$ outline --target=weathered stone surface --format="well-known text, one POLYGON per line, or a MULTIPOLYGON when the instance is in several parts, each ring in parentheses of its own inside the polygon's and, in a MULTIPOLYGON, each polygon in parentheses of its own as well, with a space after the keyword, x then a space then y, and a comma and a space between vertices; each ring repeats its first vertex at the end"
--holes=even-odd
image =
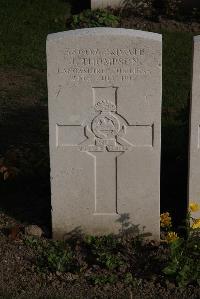
POLYGON ((55 238, 62 238, 66 233, 82 231, 91 234, 116 233, 128 223, 134 225, 146 226, 146 231, 150 231, 154 238, 159 238, 159 221, 160 207, 159 203, 160 179, 160 135, 161 113, 161 72, 162 40, 160 34, 125 29, 93 28, 58 33, 49 35, 47 41, 48 82, 49 102, 50 148, 52 203, 52 214, 53 234, 55 238))
POLYGON ((101 8, 99 9, 110 7, 114 8, 121 7, 123 2, 123 0, 91 0, 91 7, 92 9, 96 9, 101 8))
MULTIPOLYGON (((191 109, 190 124, 190 146, 189 165, 190 163, 189 170, 189 202, 196 202, 200 204, 200 36, 196 36, 194 39, 194 44, 193 65, 193 69, 192 92, 191 109)), ((200 212, 194 214, 194 216, 200 218, 200 212)))

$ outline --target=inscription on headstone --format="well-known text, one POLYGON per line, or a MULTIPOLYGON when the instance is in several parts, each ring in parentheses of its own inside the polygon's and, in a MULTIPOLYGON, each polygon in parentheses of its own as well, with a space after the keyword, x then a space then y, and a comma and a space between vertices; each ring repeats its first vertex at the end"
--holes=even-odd
MULTIPOLYGON (((189 202, 197 202, 200 206, 200 36, 194 37, 193 70, 192 93, 191 109, 190 124, 190 148, 189 165, 190 163, 189 172, 189 202)), ((200 218, 200 211, 194 214, 195 218, 200 218)))
POLYGON ((157 34, 131 30, 103 28, 96 28, 71 31, 49 35, 47 42, 48 78, 49 102, 50 142, 53 234, 55 238, 61 238, 67 233, 78 228, 84 232, 92 234, 117 233, 121 227, 120 216, 127 213, 130 224, 145 226, 147 230, 151 232, 155 238, 159 238, 159 187, 160 165, 160 127, 161 105, 161 37, 157 34))

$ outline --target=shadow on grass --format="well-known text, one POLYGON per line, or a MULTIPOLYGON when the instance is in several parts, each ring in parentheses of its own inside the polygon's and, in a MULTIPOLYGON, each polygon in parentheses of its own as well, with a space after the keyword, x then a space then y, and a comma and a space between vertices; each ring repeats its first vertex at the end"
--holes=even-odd
POLYGON ((6 112, 4 121, 0 127, 1 143, 2 144, 0 152, 4 158, 6 165, 10 165, 19 169, 19 173, 14 179, 0 180, 1 197, 0 208, 8 214, 14 217, 18 220, 30 224, 37 224, 44 228, 47 235, 51 235, 51 210, 50 187, 49 151, 48 140, 47 111, 47 107, 34 105, 30 107, 11 110, 6 112))
POLYGON ((178 112, 175 120, 167 121, 163 121, 162 130, 162 143, 161 166, 161 212, 169 211, 173 218, 173 223, 176 229, 177 228, 182 225, 184 225, 184 221, 186 216, 188 195, 188 162, 189 140, 189 126, 190 102, 188 97, 188 103, 182 110, 178 112))

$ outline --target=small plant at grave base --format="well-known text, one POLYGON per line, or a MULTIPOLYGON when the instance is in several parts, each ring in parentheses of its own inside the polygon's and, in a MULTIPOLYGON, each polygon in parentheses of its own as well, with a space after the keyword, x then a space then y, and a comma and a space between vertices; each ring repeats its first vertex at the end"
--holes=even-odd
POLYGON ((25 244, 30 247, 38 251, 42 250, 43 246, 41 239, 33 237, 34 236, 25 236, 24 241, 25 244))
POLYGON ((68 20, 66 25, 72 29, 84 28, 93 27, 117 27, 119 24, 119 17, 114 15, 110 11, 106 10, 102 10, 98 9, 93 11, 89 10, 85 10, 79 14, 74 15, 69 19, 68 20))
POLYGON ((72 272, 75 270, 76 266, 75 260, 72 249, 69 246, 65 241, 51 241, 45 246, 43 246, 42 250, 40 250, 39 256, 37 261, 38 269, 42 271, 48 270, 52 272, 67 272, 71 271, 72 272))
POLYGON ((118 268, 121 266, 126 266, 122 255, 119 250, 120 248, 120 242, 118 238, 112 235, 108 235, 108 236, 97 237, 91 236, 87 236, 85 241, 88 246, 89 251, 90 250, 94 260, 99 264, 106 267, 109 270, 113 270, 118 268))
POLYGON ((179 238, 176 232, 170 231, 168 233, 167 231, 166 237, 166 241, 169 243, 173 242, 179 239, 179 238))
POLYGON ((171 228, 172 224, 172 220, 170 214, 167 212, 163 213, 160 215, 160 218, 161 228, 167 230, 167 231, 171 228))
POLYGON ((118 279, 117 275, 113 274, 100 274, 98 275, 94 275, 90 277, 90 280, 92 284, 99 285, 112 284, 116 283, 118 279))
POLYGON ((166 275, 172 278, 177 282, 180 287, 184 287, 192 283, 200 285, 200 258, 199 260, 200 254, 200 219, 193 218, 191 215, 191 212, 195 212, 199 210, 200 206, 196 203, 192 203, 188 212, 186 223, 186 228, 187 236, 185 239, 177 236, 175 233, 171 235, 171 240, 168 241, 170 245, 170 259, 167 266, 162 270, 166 275))
POLYGON ((175 232, 171 231, 172 225, 172 219, 169 213, 170 212, 165 212, 160 215, 161 237, 161 240, 168 243, 172 242, 179 238, 177 234, 175 232))
MULTIPOLYGON (((115 273, 110 272, 112 273, 98 274, 97 274, 90 276, 89 281, 93 284, 97 285, 114 284, 118 282, 119 280, 119 276, 115 273)), ((120 279, 121 283, 122 281, 125 285, 129 286, 133 286, 137 287, 141 285, 142 281, 142 279, 140 279, 133 277, 132 273, 128 272, 123 275, 123 278, 120 279)))

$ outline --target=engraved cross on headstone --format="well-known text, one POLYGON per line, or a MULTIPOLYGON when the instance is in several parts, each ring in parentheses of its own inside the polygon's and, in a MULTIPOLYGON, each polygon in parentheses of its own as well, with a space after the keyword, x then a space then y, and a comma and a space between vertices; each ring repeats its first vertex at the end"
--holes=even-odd
POLYGON ((80 151, 90 155, 94 160, 95 191, 94 206, 94 214, 118 214, 117 199, 117 165, 119 156, 128 151, 132 151, 137 146, 153 146, 153 124, 131 124, 122 116, 118 114, 117 95, 118 87, 93 87, 95 117, 91 120, 79 125, 57 125, 57 146, 71 146, 75 147, 80 151))

